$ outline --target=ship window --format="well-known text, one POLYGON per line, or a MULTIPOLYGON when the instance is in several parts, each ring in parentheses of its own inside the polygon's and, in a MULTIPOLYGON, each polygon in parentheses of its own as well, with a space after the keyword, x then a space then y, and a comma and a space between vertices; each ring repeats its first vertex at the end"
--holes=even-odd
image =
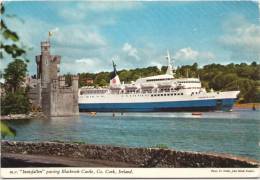
POLYGON ((180 94, 183 95, 183 93, 180 94))
POLYGON ((173 94, 176 95, 176 93, 173 94))
POLYGON ((163 95, 166 96, 166 94, 163 95))

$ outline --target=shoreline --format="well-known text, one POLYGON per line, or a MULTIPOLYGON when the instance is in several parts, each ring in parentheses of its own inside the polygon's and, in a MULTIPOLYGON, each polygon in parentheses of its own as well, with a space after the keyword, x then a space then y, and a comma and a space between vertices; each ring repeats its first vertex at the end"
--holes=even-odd
POLYGON ((47 141, 43 142, 13 141, 3 141, 2 139, 1 144, 2 162, 2 167, 17 167, 23 165, 23 167, 29 167, 30 163, 25 162, 29 162, 36 167, 43 165, 46 167, 51 167, 56 164, 63 165, 72 167, 96 165, 99 166, 105 165, 107 167, 143 167, 184 168, 190 167, 195 168, 206 168, 219 167, 223 168, 232 167, 259 167, 259 161, 227 154, 178 151, 173 149, 161 148, 135 148, 107 145, 85 144, 77 143, 51 142, 47 141), (67 162, 74 161, 74 165, 67 162), (7 163, 12 161, 13 164, 7 163), (16 161, 19 164, 15 164, 16 161))
POLYGON ((233 109, 245 109, 252 110, 252 109, 254 105, 256 110, 260 110, 260 103, 240 103, 242 104, 238 103, 235 103, 233 107, 233 109))
MULTIPOLYGON (((3 120, 3 121, 10 120, 19 120, 32 119, 37 117, 40 118, 46 118, 46 116, 41 112, 36 112, 38 113, 32 112, 28 113, 30 114, 19 114, 1 115, 0 117, 0 121, 3 120)), ((255 106, 255 110, 260 110, 260 103, 245 103, 239 104, 241 103, 235 103, 232 109, 235 110, 252 110, 253 106, 255 106)), ((87 114, 93 116, 97 115, 95 114, 84 112, 80 112, 83 114, 87 114)))
POLYGON ((5 115, 1 115, 0 118, 1 122, 3 119, 3 121, 16 120, 26 120, 35 118, 39 117, 37 118, 46 118, 46 116, 41 112, 36 112, 38 113, 32 112, 28 113, 30 114, 15 114, 5 115))

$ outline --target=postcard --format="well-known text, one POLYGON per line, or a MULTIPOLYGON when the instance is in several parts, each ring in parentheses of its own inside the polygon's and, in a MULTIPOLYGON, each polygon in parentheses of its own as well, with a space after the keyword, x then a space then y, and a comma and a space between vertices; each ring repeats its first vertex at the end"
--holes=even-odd
POLYGON ((260 1, 1 1, 1 8, 1 122, 1 177, 7 179, 32 179, 36 178, 81 179, 105 178, 116 179, 146 179, 253 178, 259 177, 260 143, 259 139, 260 95, 260 1))

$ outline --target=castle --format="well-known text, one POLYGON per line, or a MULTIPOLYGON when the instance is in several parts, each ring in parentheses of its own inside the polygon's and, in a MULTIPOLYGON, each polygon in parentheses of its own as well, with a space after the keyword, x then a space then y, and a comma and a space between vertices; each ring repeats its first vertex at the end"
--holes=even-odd
POLYGON ((72 76, 71 82, 71 86, 66 85, 64 76, 59 76, 59 67, 61 60, 61 56, 55 55, 51 55, 50 50, 50 41, 45 41, 41 43, 41 54, 36 57, 37 70, 37 74, 35 78, 30 80, 30 87, 29 96, 33 105, 41 108, 43 113, 48 116, 66 116, 77 115, 79 114, 78 103, 78 76, 72 76))

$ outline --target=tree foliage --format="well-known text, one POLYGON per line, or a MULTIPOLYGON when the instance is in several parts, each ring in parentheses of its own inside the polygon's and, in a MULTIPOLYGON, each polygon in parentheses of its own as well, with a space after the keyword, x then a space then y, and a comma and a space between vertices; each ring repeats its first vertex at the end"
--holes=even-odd
POLYGON ((6 85, 6 90, 11 92, 14 93, 19 89, 24 82, 25 80, 27 69, 27 65, 23 60, 19 59, 15 59, 13 62, 9 63, 7 67, 4 71, 4 77, 6 85))
MULTIPOLYGON (((16 32, 13 31, 9 29, 4 21, 4 19, 6 19, 14 16, 9 15, 5 13, 5 8, 3 4, 3 2, 1 2, 0 5, 1 20, 0 25, 1 33, 1 37, 0 50, 1 48, 0 54, 0 58, 3 59, 4 57, 4 52, 9 55, 11 55, 12 58, 16 58, 21 56, 25 54, 26 52, 25 47, 22 46, 24 45, 19 44, 19 39, 20 39, 16 32), (12 44, 9 43, 12 42, 12 44)), ((26 58, 25 61, 28 61, 26 58)))
POLYGON ((1 136, 3 138, 6 136, 16 136, 16 130, 6 125, 5 123, 1 122, 0 121, 1 136))
POLYGON ((1 113, 2 115, 15 114, 25 114, 29 113, 30 109, 30 104, 29 99, 24 91, 18 91, 14 93, 12 93, 8 92, 5 96, 1 98, 1 113))

